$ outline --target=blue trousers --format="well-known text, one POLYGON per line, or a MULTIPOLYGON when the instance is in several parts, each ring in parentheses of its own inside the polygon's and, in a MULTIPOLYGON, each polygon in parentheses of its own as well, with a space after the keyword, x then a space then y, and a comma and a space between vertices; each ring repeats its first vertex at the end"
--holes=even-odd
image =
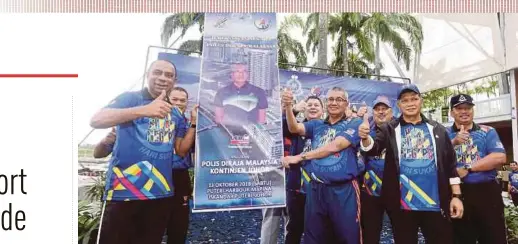
POLYGON ((361 243, 360 206, 360 190, 357 180, 353 180, 343 184, 335 185, 321 184, 312 180, 310 188, 306 195, 305 221, 304 244, 334 243, 339 244, 357 244, 361 243))

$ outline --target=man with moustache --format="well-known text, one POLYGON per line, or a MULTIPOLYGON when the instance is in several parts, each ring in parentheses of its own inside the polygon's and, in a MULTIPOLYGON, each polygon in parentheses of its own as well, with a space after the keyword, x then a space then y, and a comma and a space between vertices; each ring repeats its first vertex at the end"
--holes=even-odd
MULTIPOLYGON (((188 169, 192 167, 192 153, 194 153, 194 147, 192 147, 189 153, 184 158, 174 153, 172 159, 172 175, 174 194, 171 206, 171 212, 167 227, 167 244, 181 243, 185 243, 189 222, 189 210, 188 199, 192 192, 192 188, 188 169)), ((188 92, 183 88, 178 86, 173 88, 169 95, 169 99, 172 105, 181 111, 184 116, 188 101, 188 92)), ((116 137, 114 128, 103 140, 96 145, 94 152, 94 158, 102 158, 107 156, 112 152, 116 137)), ((191 112, 190 124, 188 119, 184 117, 187 126, 186 129, 191 128, 196 128, 196 121, 197 107, 195 106, 191 112)))
MULTIPOLYGON (((383 179, 383 175, 385 152, 383 151, 380 155, 365 157, 365 172, 363 178, 363 185, 361 193, 361 210, 363 243, 368 244, 375 244, 379 243, 383 220, 384 213, 386 210, 391 220, 393 219, 393 214, 387 208, 380 197, 383 179)), ((379 95, 373 103, 373 123, 370 127, 375 129, 371 131, 370 135, 375 138, 376 129, 393 119, 393 114, 391 104, 388 97, 379 95)))
POLYGON ((357 180, 359 173, 357 162, 357 149, 359 141, 358 128, 362 119, 345 120, 345 113, 348 103, 348 95, 344 89, 339 87, 334 87, 327 92, 327 109, 328 117, 324 120, 313 120, 302 123, 297 122, 291 109, 293 96, 290 90, 283 92, 282 99, 286 106, 286 110, 289 132, 311 139, 311 151, 292 156, 287 156, 282 159, 284 166, 288 168, 303 161, 311 160, 304 165, 304 169, 311 179, 306 195, 304 243, 361 243, 360 225, 359 186, 357 180))
MULTIPOLYGON (((287 169, 286 183, 287 203, 287 208, 268 208, 263 210, 263 217, 261 233, 261 244, 273 243, 277 243, 278 232, 280 223, 280 216, 283 215, 288 218, 285 218, 285 244, 296 243, 300 243, 302 235, 304 231, 304 217, 305 193, 303 181, 307 184, 309 179, 307 175, 299 165, 287 169), (304 173, 305 177, 302 176, 304 173)), ((302 137, 289 132, 287 122, 285 115, 285 108, 283 103, 283 124, 284 156, 300 154, 303 150, 310 150, 310 140, 306 140, 302 137), (304 146, 309 143, 309 148, 304 146)), ((311 96, 296 104, 293 110, 295 115, 303 111, 305 117, 304 122, 315 119, 321 119, 323 112, 323 104, 319 97, 311 96)))
POLYGON ((377 127, 375 141, 370 135, 370 126, 364 122, 360 127, 361 149, 368 156, 378 156, 385 150, 385 161, 383 173, 383 186, 381 190, 382 201, 386 204, 387 210, 394 213, 393 223, 394 237, 396 243, 417 243, 417 234, 420 227, 427 243, 445 244, 453 242, 451 218, 461 218, 463 213, 463 207, 461 199, 460 180, 457 173, 455 152, 448 136, 446 129, 440 124, 425 117, 421 113, 423 99, 416 85, 410 84, 402 86, 398 94, 398 106, 403 116, 377 127))
POLYGON ((185 156, 193 144, 195 129, 185 130, 185 121, 182 114, 169 103, 166 93, 170 92, 176 81, 177 75, 175 66, 170 62, 163 60, 157 60, 152 63, 147 73, 148 86, 140 91, 125 92, 117 97, 114 101, 94 115, 91 120, 91 126, 98 129, 116 127, 116 137, 113 149, 113 153, 107 173, 106 186, 103 198, 104 202, 97 244, 139 243, 160 243, 169 217, 173 193, 171 157, 174 149, 178 155, 185 156))
POLYGON ((465 213, 463 219, 454 221, 455 236, 458 243, 473 244, 477 243, 484 244, 502 244, 507 243, 503 200, 501 194, 502 190, 496 180, 498 168, 506 162, 506 152, 495 129, 491 127, 477 124, 473 121, 474 113, 474 108, 473 98, 467 94, 458 94, 450 99, 450 113, 454 120, 454 124, 448 128, 449 135, 456 152, 457 160, 457 171, 463 183, 461 187, 464 199, 465 213))

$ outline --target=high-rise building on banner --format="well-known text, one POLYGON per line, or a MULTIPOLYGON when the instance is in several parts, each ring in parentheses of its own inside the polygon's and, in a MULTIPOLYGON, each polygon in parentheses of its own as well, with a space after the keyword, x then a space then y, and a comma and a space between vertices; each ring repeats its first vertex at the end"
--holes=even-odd
POLYGON ((268 96, 271 96, 273 87, 272 86, 271 75, 274 70, 274 65, 271 61, 271 52, 267 50, 251 50, 250 52, 249 59, 250 83, 265 90, 268 96))

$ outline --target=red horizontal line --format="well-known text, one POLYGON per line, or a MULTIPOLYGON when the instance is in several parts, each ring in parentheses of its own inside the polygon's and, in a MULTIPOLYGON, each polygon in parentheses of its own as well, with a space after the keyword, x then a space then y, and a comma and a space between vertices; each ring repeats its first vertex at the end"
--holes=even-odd
POLYGON ((78 78, 78 74, 0 74, 0 78, 78 78))

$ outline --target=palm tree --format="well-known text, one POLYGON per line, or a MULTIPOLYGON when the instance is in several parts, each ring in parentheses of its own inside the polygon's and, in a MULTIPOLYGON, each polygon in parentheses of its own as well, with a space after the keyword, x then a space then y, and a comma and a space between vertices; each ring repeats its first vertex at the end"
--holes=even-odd
MULTIPOLYGON (((179 13, 170 16, 166 18, 162 27, 161 40, 163 47, 169 47, 169 40, 174 33, 180 31, 180 37, 178 38, 183 38, 188 30, 192 27, 198 24, 199 26, 198 30, 203 34, 204 24, 204 13, 179 13)), ((203 36, 201 40, 188 40, 181 44, 179 49, 188 50, 185 54, 188 54, 192 52, 201 52, 203 47, 202 48, 202 44, 203 36)))
POLYGON ((331 62, 330 68, 335 70, 335 75, 339 76, 348 75, 352 77, 359 78, 370 78, 370 75, 374 75, 374 69, 370 67, 372 63, 366 58, 365 58, 361 52, 355 52, 354 47, 350 47, 351 51, 347 56, 347 72, 344 68, 344 62, 343 64, 344 57, 342 49, 344 47, 341 45, 337 45, 333 48, 334 54, 334 58, 331 62))
POLYGON ((418 55, 421 51, 422 47, 423 35, 422 27, 416 18, 409 14, 391 13, 372 13, 363 25, 364 30, 371 35, 371 37, 375 38, 375 53, 376 75, 380 75, 380 42, 388 43, 391 46, 398 61, 403 61, 407 70, 409 70, 412 50, 418 55), (404 32, 409 36, 410 42, 405 41, 399 32, 404 32))
POLYGON ((288 69, 290 68, 288 64, 290 59, 290 55, 295 57, 295 64, 303 66, 307 65, 307 56, 303 46, 300 42, 292 38, 289 32, 290 29, 298 27, 303 28, 305 22, 298 16, 294 14, 286 17, 281 23, 278 30, 278 56, 279 68, 284 69, 288 69))
POLYGON ((318 50, 317 59, 317 67, 323 69, 327 68, 327 37, 329 32, 328 25, 329 13, 311 13, 307 18, 303 30, 303 34, 307 35, 308 39, 306 43, 306 49, 308 53, 311 49, 313 56, 318 50))
POLYGON ((333 69, 342 69, 344 70, 343 74, 347 74, 348 71, 359 72, 367 72, 366 65, 374 62, 374 50, 372 41, 362 28, 363 23, 368 19, 367 15, 360 13, 341 13, 339 14, 331 15, 329 23, 329 32, 333 40, 337 34, 339 36, 335 47, 333 47, 335 58, 332 62, 333 69), (356 56, 352 59, 348 57, 351 50, 356 45, 359 52, 352 55, 356 56), (348 60, 347 65, 344 65, 343 60, 348 60), (350 39, 354 39, 355 43, 352 43, 350 39), (362 61, 358 63, 359 59, 362 61), (350 63, 351 60, 354 63, 350 63))

